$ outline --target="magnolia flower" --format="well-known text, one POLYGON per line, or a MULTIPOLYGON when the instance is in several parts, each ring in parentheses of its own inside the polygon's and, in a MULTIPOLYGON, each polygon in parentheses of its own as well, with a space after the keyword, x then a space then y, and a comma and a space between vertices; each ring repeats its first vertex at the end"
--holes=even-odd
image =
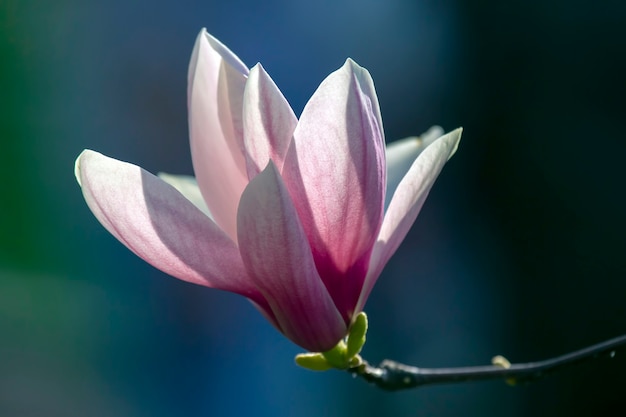
POLYGON ((462 131, 458 129, 441 137, 441 128, 433 128, 421 138, 409 138, 385 147, 380 109, 370 73, 350 59, 321 83, 298 118, 260 63, 249 69, 226 47, 203 29, 196 40, 188 73, 188 108, 192 159, 196 177, 155 176, 138 167, 86 149, 77 159, 75 173, 87 204, 102 225, 133 252, 158 269, 181 280, 236 293, 248 298, 278 330, 298 345, 310 351, 328 351, 346 335, 355 316, 361 311, 379 275, 411 227, 436 177, 449 157, 455 152, 462 131))

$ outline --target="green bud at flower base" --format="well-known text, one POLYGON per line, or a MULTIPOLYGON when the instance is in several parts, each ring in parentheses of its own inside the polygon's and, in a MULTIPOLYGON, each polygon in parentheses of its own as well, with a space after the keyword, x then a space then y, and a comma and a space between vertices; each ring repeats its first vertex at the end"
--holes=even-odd
POLYGON ((324 371, 332 368, 332 367, 321 353, 303 353, 297 355, 295 359, 296 363, 300 366, 307 369, 315 371, 324 371))
POLYGON ((307 369, 317 371, 324 371, 332 368, 339 369, 346 369, 360 365, 362 361, 359 354, 366 340, 367 324, 367 315, 362 311, 356 318, 350 329, 346 340, 342 340, 333 348, 325 352, 305 353, 296 355, 295 361, 298 365, 307 369))
POLYGON ((366 340, 366 335, 368 326, 367 317, 365 313, 361 312, 356 318, 350 329, 349 334, 347 340, 347 353, 348 357, 353 357, 359 354, 366 340))
POLYGON ((335 368, 342 369, 346 369, 348 366, 347 353, 347 349, 346 344, 342 339, 334 348, 328 351, 322 353, 326 360, 335 368))

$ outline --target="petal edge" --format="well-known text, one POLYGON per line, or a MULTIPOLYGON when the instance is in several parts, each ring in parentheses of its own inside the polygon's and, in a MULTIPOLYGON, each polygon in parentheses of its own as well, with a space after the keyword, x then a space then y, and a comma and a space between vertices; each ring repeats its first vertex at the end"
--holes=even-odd
POLYGON ((423 205, 430 190, 446 162, 455 153, 462 134, 462 128, 459 128, 439 138, 421 152, 405 176, 399 184, 392 198, 371 257, 367 277, 364 283, 357 307, 357 312, 361 310, 382 270, 410 229, 423 205))
POLYGON ((156 268, 179 279, 201 285, 238 293, 264 304, 264 300, 249 280, 236 246, 213 222, 173 187, 146 171, 135 165, 110 158, 94 151, 86 150, 76 159, 75 172, 89 208, 105 228, 133 252, 156 268))
POLYGON ((347 327, 316 270, 309 245, 288 192, 274 164, 270 161, 267 167, 252 180, 243 192, 238 213, 238 236, 241 255, 249 274, 268 302, 283 333, 294 342, 310 351, 324 351, 333 347, 347 333, 347 327))

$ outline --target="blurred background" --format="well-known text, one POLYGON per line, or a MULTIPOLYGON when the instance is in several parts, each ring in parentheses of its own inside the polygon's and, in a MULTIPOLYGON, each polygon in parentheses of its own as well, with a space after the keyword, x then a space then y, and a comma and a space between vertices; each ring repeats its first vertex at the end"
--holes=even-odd
POLYGON ((604 416, 626 408, 626 355, 572 367, 530 385, 511 387, 499 381, 427 387, 400 393, 386 393, 340 372, 312 373, 295 367, 292 357, 301 350, 276 332, 244 298, 171 279, 137 258, 104 230, 87 208, 73 174, 74 159, 86 147, 151 170, 192 175, 186 124, 186 71, 194 39, 204 26, 251 66, 261 60, 298 115, 319 83, 350 56, 372 73, 378 93, 388 142, 422 132, 433 124, 466 129, 458 152, 445 168, 409 236, 387 266, 366 307, 371 327, 363 355, 374 364, 387 357, 422 367, 481 365, 500 353, 514 362, 540 360, 626 333, 626 163, 626 27, 625 2, 404 0, 135 1, 60 0, 55 2, 0 0, 0 309, 0 417, 77 416, 155 417, 176 416, 459 416, 604 416))

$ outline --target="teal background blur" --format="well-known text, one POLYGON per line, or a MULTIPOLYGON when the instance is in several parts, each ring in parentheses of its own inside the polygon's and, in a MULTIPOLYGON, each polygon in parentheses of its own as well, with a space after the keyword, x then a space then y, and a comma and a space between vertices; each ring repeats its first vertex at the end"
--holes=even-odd
POLYGON ((0 0, 0 367, 0 417, 70 416, 417 416, 607 416, 626 409, 625 355, 567 369, 531 385, 512 388, 499 381, 440 386, 387 394, 339 372, 313 373, 295 367, 292 357, 301 350, 279 335, 243 298, 177 281, 146 265, 110 236, 88 211, 73 175, 74 158, 86 147, 140 165, 152 172, 191 173, 186 121, 186 71, 194 39, 204 26, 251 66, 260 60, 299 114, 320 81, 350 56, 371 71, 378 91, 388 141, 423 132, 432 124, 465 128, 460 148, 443 172, 409 236, 385 270, 368 303, 371 328, 363 356, 375 363, 386 357, 425 367, 487 364, 496 353, 515 361, 540 360, 626 333, 626 189, 626 121, 626 2, 361 0, 174 1, 129 2, 0 0))

